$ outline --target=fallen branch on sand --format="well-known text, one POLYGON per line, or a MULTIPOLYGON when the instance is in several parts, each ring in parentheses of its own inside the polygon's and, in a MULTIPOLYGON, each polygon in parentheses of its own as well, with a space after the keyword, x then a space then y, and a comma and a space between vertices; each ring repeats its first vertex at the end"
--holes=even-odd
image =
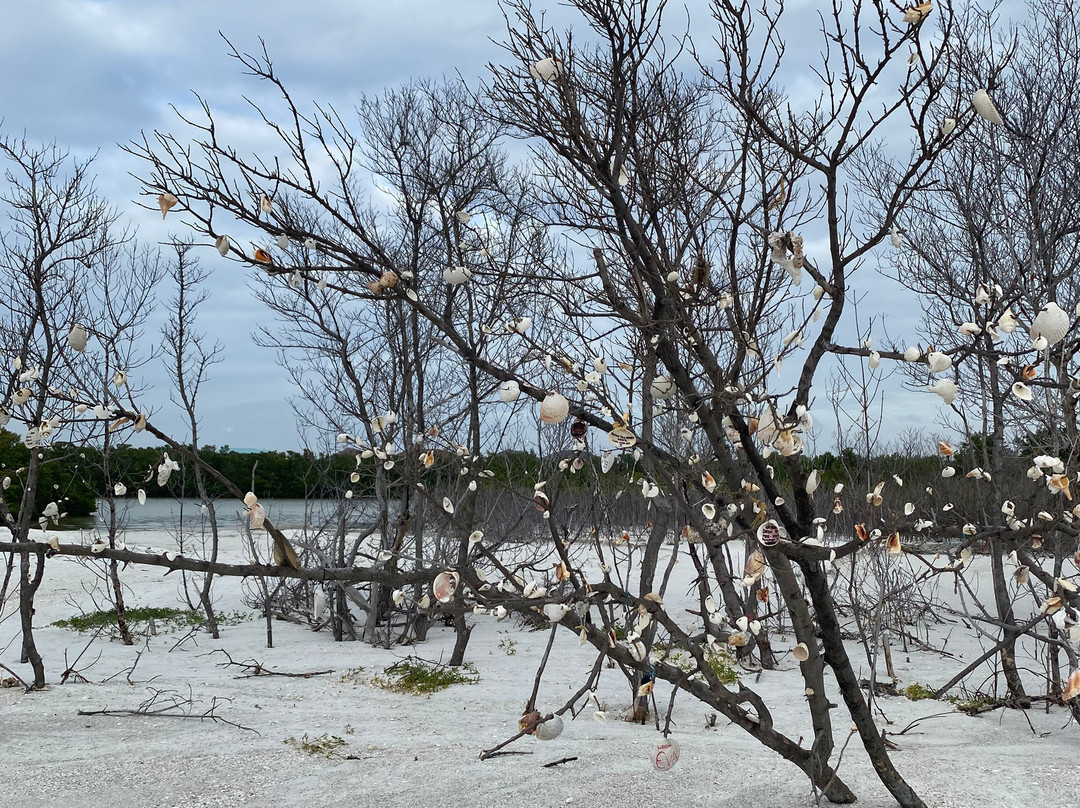
POLYGON ((134 709, 79 710, 77 714, 81 716, 97 716, 126 717, 133 716, 159 718, 171 718, 207 720, 260 734, 254 729, 226 719, 217 714, 218 704, 232 700, 214 696, 208 709, 200 712, 196 709, 197 702, 192 696, 189 686, 189 695, 185 698, 175 691, 149 688, 150 697, 134 709))
POLYGON ((262 676, 275 676, 299 678, 308 678, 319 675, 325 675, 333 673, 332 669, 304 672, 285 672, 272 670, 265 667, 255 659, 241 662, 234 661, 225 649, 215 649, 208 654, 221 653, 227 657, 227 662, 218 663, 218 667, 237 667, 248 672, 233 678, 240 679, 252 678, 262 676))

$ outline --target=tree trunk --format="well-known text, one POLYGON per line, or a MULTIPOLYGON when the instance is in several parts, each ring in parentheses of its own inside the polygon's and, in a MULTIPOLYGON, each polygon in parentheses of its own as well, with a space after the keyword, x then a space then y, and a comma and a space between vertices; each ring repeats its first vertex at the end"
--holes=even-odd
POLYGON ((992 569, 992 582, 996 607, 999 621, 1004 624, 1003 630, 1003 639, 1007 640, 999 654, 1007 687, 1006 698, 1025 708, 1030 707, 1030 699, 1026 693, 1015 660, 1016 640, 1021 634, 1013 627, 1016 621, 1006 582, 1000 541, 993 536, 990 540, 990 549, 992 569))
POLYGON ((38 552, 36 569, 32 577, 30 570, 30 554, 23 551, 20 555, 20 612, 22 636, 22 645, 21 662, 31 664, 34 673, 33 686, 37 690, 45 687, 45 674, 43 661, 36 647, 33 632, 34 598, 42 577, 44 565, 44 556, 38 552))
POLYGON ((827 578, 820 564, 799 563, 814 606, 822 640, 825 660, 832 670, 843 698, 878 777, 903 808, 926 808, 925 804, 893 766, 881 734, 878 730, 847 655, 830 592, 827 578))

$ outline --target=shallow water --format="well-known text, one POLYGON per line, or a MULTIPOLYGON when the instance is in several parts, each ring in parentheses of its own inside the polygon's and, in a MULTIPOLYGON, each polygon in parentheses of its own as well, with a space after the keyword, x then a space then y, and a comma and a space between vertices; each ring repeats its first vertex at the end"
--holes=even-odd
MULTIPOLYGON (((134 496, 117 501, 117 525, 124 530, 182 530, 186 532, 198 531, 207 525, 207 518, 196 499, 150 498, 142 506, 134 496)), ((368 518, 377 505, 374 499, 356 499, 343 503, 335 500, 268 499, 260 501, 274 525, 282 529, 297 529, 306 525, 320 524, 336 520, 338 507, 344 503, 347 508, 347 524, 353 526, 368 518)), ((109 520, 106 500, 99 500, 97 515, 64 519, 58 527, 62 530, 101 530, 106 528, 109 520)), ((219 526, 231 527, 243 517, 246 508, 239 500, 223 499, 215 503, 219 526)))

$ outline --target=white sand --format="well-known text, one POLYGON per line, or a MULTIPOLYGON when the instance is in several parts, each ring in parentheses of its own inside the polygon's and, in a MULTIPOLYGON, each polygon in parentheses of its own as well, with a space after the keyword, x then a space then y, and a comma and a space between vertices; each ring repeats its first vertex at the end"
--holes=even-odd
MULTIPOLYGON (((76 611, 65 598, 87 601, 80 584, 93 577, 73 559, 51 560, 39 595, 36 636, 48 669, 49 689, 28 695, 20 689, 0 689, 0 808, 153 808, 169 806, 552 806, 570 803, 606 808, 654 805, 813 806, 810 786, 799 771, 720 718, 717 729, 705 729, 706 708, 682 694, 674 711, 682 760, 667 774, 652 770, 648 750, 659 737, 655 730, 615 720, 600 724, 586 711, 551 743, 525 737, 509 748, 532 753, 478 761, 478 752, 513 735, 548 635, 477 616, 468 655, 483 679, 477 685, 459 685, 427 698, 390 693, 369 683, 369 676, 410 653, 435 660, 449 656, 454 634, 439 625, 424 646, 386 651, 355 643, 334 644, 328 633, 276 622, 274 649, 265 648, 264 624, 259 618, 225 628, 220 643, 204 635, 170 651, 183 631, 151 638, 135 648, 100 639, 82 661, 92 684, 58 684, 66 652, 72 661, 89 637, 47 625, 76 611), (133 708, 146 698, 148 687, 188 692, 207 710, 212 698, 227 699, 217 710, 222 717, 255 729, 258 734, 221 724, 168 718, 77 716, 78 709, 133 708), (255 659, 281 672, 333 668, 335 674, 307 679, 272 677, 237 680, 214 649, 224 648, 237 660, 255 659), (339 735, 359 760, 318 759, 283 743, 304 736, 339 735), (143 650, 131 687, 121 675, 104 684, 103 679, 131 665, 137 650, 143 650), (579 759, 549 770, 541 765, 571 755, 579 759), (347 670, 364 667, 357 684, 347 670)), ((921 717, 934 716, 899 738, 894 761, 927 803, 934 808, 1041 805, 1080 808, 1080 731, 1063 710, 999 711, 971 719, 945 703, 891 698, 880 701, 895 733, 921 717)), ((551 710, 568 698, 594 661, 569 632, 562 632, 541 689, 541 707, 551 710)), ((796 671, 765 672, 755 687, 772 707, 777 727, 796 737, 809 731, 796 671)), ((844 755, 840 772, 867 808, 895 805, 873 774, 856 737, 844 755)), ((177 605, 178 576, 131 568, 124 573, 133 605, 177 605)), ((965 663, 930 654, 896 654, 901 683, 942 684, 965 663)), ((17 620, 10 602, 0 617, 0 661, 29 677, 29 666, 18 665, 17 620)), ((616 670, 601 679, 600 696, 613 715, 628 702, 629 691, 616 670)), ((218 579, 219 609, 242 609, 237 579, 218 579)), ((954 624, 948 650, 971 660, 979 643, 954 624)), ((692 572, 689 561, 679 564, 667 605, 677 603, 692 572)), ((834 713, 838 750, 850 726, 841 708, 834 713)), ((658 684, 657 699, 666 705, 670 690, 658 684)), ((863 660, 861 648, 850 645, 853 658, 863 660)), ((985 671, 972 677, 973 686, 985 679, 985 671)))

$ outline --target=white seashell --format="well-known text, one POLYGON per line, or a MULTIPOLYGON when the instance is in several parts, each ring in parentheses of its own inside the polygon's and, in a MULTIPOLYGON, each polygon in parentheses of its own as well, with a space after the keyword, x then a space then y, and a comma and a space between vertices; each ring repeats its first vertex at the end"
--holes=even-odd
POLYGON ((671 738, 667 738, 657 743, 651 750, 652 761, 655 769, 659 771, 667 771, 674 767, 679 759, 680 750, 678 742, 671 738))
POLYGON ((285 250, 289 248, 290 242, 288 237, 284 234, 279 234, 276 239, 276 243, 280 249, 285 250))
POLYGON ((613 466, 615 458, 614 450, 603 450, 601 454, 601 472, 605 474, 610 471, 613 466))
POLYGON ((453 503, 448 497, 444 497, 442 504, 444 511, 448 514, 453 514, 455 510, 453 503))
POLYGON ((939 373, 945 371, 953 364, 950 356, 940 351, 931 351, 926 356, 931 373, 939 373))
POLYGON ((919 348, 911 346, 907 348, 904 353, 904 360, 907 362, 915 362, 919 360, 921 356, 921 352, 919 348))
POLYGON ((543 608, 543 612, 550 622, 555 623, 561 621, 569 612, 571 608, 568 604, 562 603, 546 604, 543 608))
POLYGON ((1019 325, 1018 319, 1009 306, 998 320, 997 325, 998 330, 1006 334, 1013 333, 1019 325))
POLYGON ((71 328, 67 336, 67 342, 70 347, 77 352, 81 352, 86 349, 88 338, 88 332, 80 325, 75 323, 71 328))
POLYGON ((1032 390, 1027 385, 1022 382, 1017 382, 1012 385, 1012 393, 1018 398, 1023 401, 1031 401, 1033 397, 1032 390))
POLYGON ((956 471, 954 467, 950 466, 946 466, 941 473, 942 478, 949 478, 955 475, 956 471))
POLYGON ((985 89, 980 88, 976 90, 971 101, 977 114, 989 122, 996 125, 1003 126, 1004 121, 996 106, 985 89))
POLYGON ((671 379, 663 375, 659 375, 655 377, 650 386, 650 393, 654 399, 665 400, 670 399, 675 390, 675 384, 671 379))
POLYGON ((955 130, 957 123, 956 118, 944 118, 940 127, 942 136, 948 136, 955 130))
POLYGON ((958 328, 958 332, 962 335, 972 337, 976 337, 982 333, 982 328, 973 322, 963 322, 958 328))
POLYGON ((927 389, 940 397, 946 405, 950 405, 954 402, 958 395, 958 388, 954 381, 946 378, 937 380, 934 385, 927 385, 927 389))
POLYGON ((1069 315, 1055 303, 1051 301, 1044 305, 1032 323, 1030 334, 1032 341, 1035 342, 1041 338, 1045 339, 1048 346, 1055 345, 1065 337, 1069 329, 1069 315))
POLYGON ((505 403, 510 403, 518 399, 520 395, 520 387, 517 381, 513 380, 503 381, 499 388, 499 396, 501 401, 505 403))
POLYGON ((531 76, 536 79, 546 82, 556 79, 561 75, 563 64, 558 58, 551 57, 540 60, 533 64, 529 70, 531 76))
POLYGON ((880 353, 876 351, 871 351, 868 357, 868 365, 870 369, 876 369, 879 367, 881 358, 880 353))
POLYGON ((541 404, 540 411, 540 419, 543 423, 550 424, 557 424, 566 419, 569 413, 569 402, 565 397, 556 392, 549 392, 541 404))
POLYGON ((473 276, 472 270, 467 267, 460 266, 448 267, 443 271, 443 279, 449 285, 454 286, 463 284, 473 276))
POLYGON ((803 662, 809 659, 810 653, 808 646, 804 643, 800 642, 792 650, 792 654, 795 659, 800 662, 803 662))
POLYGON ((536 726, 534 734, 538 740, 545 741, 553 740, 562 734, 564 727, 563 719, 559 715, 555 715, 550 719, 544 721, 536 726))

